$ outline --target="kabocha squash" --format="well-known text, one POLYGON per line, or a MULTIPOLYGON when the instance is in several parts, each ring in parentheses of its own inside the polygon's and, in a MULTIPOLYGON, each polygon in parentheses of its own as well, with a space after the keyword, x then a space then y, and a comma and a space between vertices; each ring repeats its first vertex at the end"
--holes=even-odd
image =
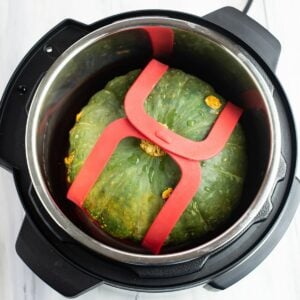
MULTIPOLYGON (((89 214, 104 231, 117 238, 141 242, 144 236, 160 209, 168 199, 180 178, 180 171, 178 166, 162 149, 148 141, 131 138, 125 138, 118 146, 106 167, 99 177, 96 183, 88 195, 83 205, 89 214)), ((202 180, 197 193, 175 226, 165 244, 178 244, 196 239, 216 229, 229 218, 236 207, 241 195, 247 166, 246 145, 245 136, 239 123, 224 148, 219 154, 208 160, 200 162, 202 167, 202 180)), ((169 129, 191 140, 199 141, 205 138, 226 102, 222 97, 218 95, 210 85, 199 79, 180 70, 174 69, 169 69, 160 80, 145 102, 145 109, 147 113, 169 129)), ((134 70, 125 75, 117 77, 109 82, 104 88, 93 96, 88 103, 76 116, 76 122, 70 133, 70 142, 69 153, 65 160, 68 184, 72 183, 99 136, 106 126, 115 120, 125 116, 123 106, 125 94, 138 75, 140 71, 134 70)))

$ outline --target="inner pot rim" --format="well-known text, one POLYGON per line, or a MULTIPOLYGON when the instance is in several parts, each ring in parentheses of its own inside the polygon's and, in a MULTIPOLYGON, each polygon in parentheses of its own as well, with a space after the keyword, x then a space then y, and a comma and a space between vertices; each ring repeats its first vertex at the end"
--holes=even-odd
POLYGON ((233 241, 249 227, 271 194, 275 184, 280 161, 281 137, 278 113, 272 95, 273 87, 260 66, 245 50, 231 40, 218 33, 200 25, 182 20, 159 16, 155 17, 139 17, 122 20, 98 29, 87 35, 75 43, 60 56, 49 69, 40 83, 34 95, 30 108, 27 121, 25 138, 26 158, 31 179, 41 202, 48 213, 55 222, 74 239, 96 252, 117 261, 133 264, 146 265, 158 265, 182 262, 194 259, 214 252, 233 241), (45 97, 56 77, 68 62, 83 50, 108 35, 134 28, 149 25, 159 25, 172 27, 197 33, 218 44, 238 61, 256 84, 264 101, 269 120, 270 132, 270 151, 268 164, 263 181, 256 196, 244 214, 231 226, 221 234, 206 243, 188 250, 169 254, 153 255, 133 253, 111 247, 91 237, 82 231, 69 220, 57 206, 48 189, 42 175, 38 160, 37 145, 37 137, 39 118, 45 97))

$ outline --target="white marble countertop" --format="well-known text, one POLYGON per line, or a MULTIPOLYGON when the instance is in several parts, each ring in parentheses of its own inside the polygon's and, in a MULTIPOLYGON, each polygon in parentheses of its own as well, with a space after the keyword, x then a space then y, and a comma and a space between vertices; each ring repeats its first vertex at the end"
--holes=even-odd
MULTIPOLYGON (((188 12, 200 16, 223 6, 229 5, 241 8, 244 4, 245 0, 218 0, 214 1, 176 0, 167 1, 155 0, 145 0, 141 1, 133 0, 42 0, 0 0, 0 93, 1 95, 13 71, 21 59, 36 41, 51 28, 65 18, 71 18, 88 24, 107 16, 126 11, 150 8, 163 8, 188 12)), ((272 253, 251 273, 235 285, 222 292, 210 292, 200 287, 190 289, 179 292, 154 294, 130 292, 103 285, 79 297, 80 300, 101 299, 185 299, 204 299, 208 300, 219 299, 257 299, 272 300, 283 299, 296 300, 300 299, 300 210, 298 210, 286 234, 272 253)), ((18 257, 15 251, 15 242, 24 214, 14 186, 12 175, 0 168, 0 300, 56 300, 65 298, 50 288, 29 270, 18 257)), ((300 21, 299 15, 300 3, 296 0, 255 0, 249 15, 266 27, 279 39, 282 45, 282 53, 277 70, 277 74, 285 89, 295 114, 295 118, 299 130, 300 110, 300 98, 299 94, 300 74, 300 41, 299 37, 300 21)))

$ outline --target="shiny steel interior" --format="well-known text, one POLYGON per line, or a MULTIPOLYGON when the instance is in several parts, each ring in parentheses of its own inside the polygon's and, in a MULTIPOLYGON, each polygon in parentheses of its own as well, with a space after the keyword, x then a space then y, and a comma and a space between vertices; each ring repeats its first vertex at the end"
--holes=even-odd
POLYGON ((281 141, 278 117, 272 94, 272 86, 261 68, 247 52, 231 40, 203 26, 165 17, 142 17, 120 21, 99 29, 81 39, 60 56, 41 81, 34 96, 30 109, 26 131, 26 147, 27 161, 33 183, 40 200, 55 222, 74 238, 87 247, 101 254, 122 262, 138 264, 154 264, 171 263, 187 260, 216 251, 242 234, 250 225, 272 192, 279 165, 281 141), (249 163, 248 173, 241 204, 232 219, 217 232, 192 244, 176 248, 166 248, 161 255, 153 256, 137 245, 114 239, 95 227, 87 218, 83 212, 65 198, 67 189, 66 172, 63 160, 68 150, 68 133, 74 123, 75 116, 94 93, 102 88, 108 80, 135 68, 143 68, 151 58, 152 50, 148 34, 140 27, 148 25, 167 26, 175 30, 175 40, 174 51, 171 56, 158 58, 163 62, 197 76, 214 86, 217 92, 229 100, 243 107, 245 111, 241 120, 247 136, 249 163))

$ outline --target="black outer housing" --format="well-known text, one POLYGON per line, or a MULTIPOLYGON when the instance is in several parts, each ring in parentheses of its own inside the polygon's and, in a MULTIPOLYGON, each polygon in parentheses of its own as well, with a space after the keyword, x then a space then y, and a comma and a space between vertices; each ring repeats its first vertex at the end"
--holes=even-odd
POLYGON ((296 157, 297 153, 295 128, 291 111, 286 97, 278 81, 273 73, 279 56, 280 44, 271 34, 253 20, 235 9, 227 7, 210 14, 203 18, 172 11, 155 10, 131 12, 113 16, 90 25, 85 25, 72 20, 65 20, 45 35, 30 51, 17 68, 6 88, 0 106, 0 164, 12 171, 17 189, 26 214, 16 245, 16 250, 25 263, 42 279, 64 296, 75 296, 102 282, 129 289, 148 291, 158 291, 175 290, 206 283, 215 288, 224 289, 238 281, 253 269, 271 252, 286 230, 296 210, 300 188, 299 180, 295 178, 296 157), (254 224, 234 242, 217 252, 188 262, 162 266, 138 266, 114 261, 93 252, 73 239, 54 222, 44 208, 34 190, 28 171, 25 154, 25 130, 28 110, 34 93, 40 80, 58 56, 81 37, 98 28, 124 18, 157 15, 186 20, 211 28, 230 38, 248 51, 257 61, 268 75, 275 88, 276 99, 280 99, 276 104, 279 112, 282 134, 282 155, 285 160, 287 168, 285 178, 278 183, 272 196, 273 210, 267 219, 254 224), (54 50, 49 54, 45 50, 48 45, 54 50))

